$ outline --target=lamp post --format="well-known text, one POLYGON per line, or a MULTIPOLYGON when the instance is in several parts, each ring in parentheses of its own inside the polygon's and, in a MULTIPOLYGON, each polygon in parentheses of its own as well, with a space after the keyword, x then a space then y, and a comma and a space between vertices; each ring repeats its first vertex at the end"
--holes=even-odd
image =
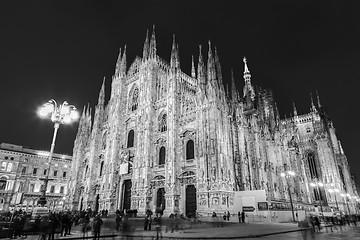
POLYGON ((329 193, 334 193, 335 200, 336 204, 337 211, 339 211, 338 203, 337 200, 337 196, 336 196, 339 191, 340 193, 340 190, 336 188, 335 187, 334 183, 332 183, 330 184, 331 188, 329 189, 328 190, 329 193))
POLYGON ((311 185, 309 186, 316 187, 318 194, 319 192, 319 196, 320 200, 319 198, 320 207, 322 215, 323 218, 324 216, 322 204, 322 195, 320 189, 320 187, 322 187, 325 185, 321 182, 315 181, 317 182, 313 182, 309 184, 311 185))
POLYGON ((54 124, 54 131, 51 146, 50 152, 48 158, 48 163, 47 161, 48 166, 46 171, 46 175, 44 179, 44 186, 42 190, 42 194, 37 203, 43 207, 47 204, 46 197, 46 192, 48 184, 49 178, 50 166, 54 150, 56 137, 60 124, 68 124, 77 119, 78 118, 78 114, 74 105, 70 105, 65 101, 59 106, 54 99, 52 99, 39 108, 38 112, 39 116, 44 117, 49 117, 50 115, 51 120, 54 124))
POLYGON ((291 207, 293 220, 294 222, 296 221, 295 218, 294 209, 293 204, 292 197, 290 189, 290 187, 288 179, 291 177, 295 176, 296 174, 292 171, 287 171, 286 173, 282 172, 280 175, 286 179, 287 186, 288 192, 288 193, 290 200, 291 207))
POLYGON ((341 194, 341 195, 344 199, 348 209, 348 214, 350 214, 350 209, 348 203, 348 199, 347 198, 351 195, 349 194, 341 194))

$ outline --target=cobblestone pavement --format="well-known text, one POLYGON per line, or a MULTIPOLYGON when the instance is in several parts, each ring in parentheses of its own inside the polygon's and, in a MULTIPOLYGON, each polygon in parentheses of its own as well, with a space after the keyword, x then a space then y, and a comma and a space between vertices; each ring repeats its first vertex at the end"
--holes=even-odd
MULTIPOLYGON (((271 239, 282 240, 300 239, 309 240, 315 239, 324 240, 347 239, 355 240, 360 239, 360 227, 347 226, 342 228, 342 230, 338 229, 331 232, 331 228, 323 229, 321 232, 312 234, 304 232, 294 223, 261 223, 241 224, 231 223, 215 229, 211 223, 203 223, 190 226, 185 226, 184 230, 177 231, 172 233, 166 232, 164 226, 162 233, 164 239, 252 239, 256 238, 260 240, 267 240, 271 239)), ((155 239, 156 233, 154 228, 150 231, 144 231, 138 222, 138 225, 134 227, 132 234, 136 236, 132 240, 141 239, 155 239)), ((117 231, 105 223, 109 221, 107 218, 104 222, 104 227, 102 228, 101 235, 117 235, 116 239, 127 239, 120 237, 122 231, 117 231)), ((64 237, 57 236, 54 238, 61 239, 81 238, 82 234, 79 225, 72 228, 72 235, 68 235, 64 237)), ((38 240, 40 236, 28 236, 27 240, 38 240)), ((88 235, 91 239, 92 234, 90 231, 88 235)), ((112 237, 107 238, 100 238, 103 239, 115 239, 112 237)))

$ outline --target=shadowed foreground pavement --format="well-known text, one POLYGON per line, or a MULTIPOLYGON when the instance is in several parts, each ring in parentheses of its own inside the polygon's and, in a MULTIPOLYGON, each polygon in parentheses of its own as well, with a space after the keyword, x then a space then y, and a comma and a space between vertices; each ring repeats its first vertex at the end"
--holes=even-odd
MULTIPOLYGON (((218 227, 214 228, 212 223, 207 223, 187 224, 183 225, 184 229, 171 233, 166 231, 165 233, 166 227, 162 225, 162 234, 164 239, 228 239, 251 238, 298 231, 302 231, 295 223, 255 223, 245 224, 226 222, 223 227, 218 227)), ((129 234, 135 237, 132 239, 155 239, 156 233, 155 226, 153 226, 151 231, 144 231, 142 225, 142 219, 139 219, 131 221, 134 230, 129 234)), ((101 231, 101 235, 107 235, 111 238, 109 235, 113 235, 122 236, 122 231, 116 231, 114 227, 114 219, 108 218, 110 219, 103 219, 104 223, 101 231)), ((76 226, 72 228, 72 235, 68 235, 65 237, 55 236, 55 238, 67 239, 74 238, 81 238, 82 234, 80 226, 76 226)), ((31 240, 35 239, 39 239, 39 236, 28 236, 27 239, 31 240)), ((94 234, 90 231, 88 234, 89 237, 94 234)))

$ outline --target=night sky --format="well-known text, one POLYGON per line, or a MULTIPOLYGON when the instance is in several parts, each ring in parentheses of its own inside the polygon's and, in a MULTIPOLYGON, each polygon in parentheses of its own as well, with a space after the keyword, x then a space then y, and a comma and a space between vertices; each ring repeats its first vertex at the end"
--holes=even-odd
MULTIPOLYGON (((360 162, 357 158, 359 127, 360 95, 357 87, 360 80, 360 1, 261 1, 257 0, 239 1, 164 1, 0 1, 0 70, 1 92, 0 141, 49 151, 53 130, 51 120, 40 119, 36 113, 38 107, 52 98, 61 103, 66 100, 81 110, 88 102, 94 109, 103 78, 106 77, 106 98, 109 98, 111 79, 120 48, 127 46, 128 67, 137 55, 141 56, 146 30, 155 25, 158 55, 169 62, 173 33, 179 46, 181 67, 184 72, 191 74, 191 54, 197 64, 199 44, 203 45, 203 56, 207 57, 208 39, 217 47, 225 81, 229 82, 231 69, 233 69, 237 86, 241 93, 244 82, 242 77, 243 67, 242 56, 247 57, 253 85, 272 89, 282 117, 292 114, 292 100, 296 105, 299 114, 308 113, 310 106, 310 92, 318 91, 322 104, 327 108, 354 174, 360 179, 360 162)), ((56 141, 55 152, 71 154, 78 124, 67 126, 61 125, 56 141)))

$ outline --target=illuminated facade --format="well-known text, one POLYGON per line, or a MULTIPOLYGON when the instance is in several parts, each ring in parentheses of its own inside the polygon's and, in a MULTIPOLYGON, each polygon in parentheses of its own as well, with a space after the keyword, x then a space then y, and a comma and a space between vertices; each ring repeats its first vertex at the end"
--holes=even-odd
MULTIPOLYGON (((281 119, 270 90, 255 89, 252 84, 250 71, 244 58, 244 86, 241 95, 236 89, 233 77, 229 91, 224 85, 217 50, 212 48, 210 42, 206 62, 200 51, 196 69, 193 59, 190 76, 181 71, 178 48, 174 38, 169 64, 156 54, 156 41, 154 31, 151 38, 146 37, 142 57, 136 57, 127 70, 126 49, 119 54, 112 82, 110 101, 105 105, 105 91, 103 82, 93 120, 91 108, 86 108, 83 112, 74 146, 72 167, 74 174, 69 186, 73 210, 84 209, 89 207, 96 210, 107 209, 113 212, 117 209, 138 209, 139 213, 144 213, 146 209, 162 208, 166 216, 172 212, 176 212, 193 215, 199 213, 203 215, 234 210, 234 195, 236 191, 265 190, 269 206, 289 202, 289 196, 284 179, 280 176, 281 172, 292 170, 297 175, 289 181, 294 203, 298 205, 318 205, 320 200, 326 210, 327 206, 335 207, 335 194, 326 190, 329 185, 353 196, 357 195, 351 176, 348 163, 331 121, 317 98, 317 106, 311 101, 310 113, 298 115, 294 105, 293 117, 281 119), (315 181, 325 183, 325 188, 312 188, 309 184, 315 181)), ((344 201, 339 195, 337 199, 340 209, 346 211, 344 201)))
MULTIPOLYGON (((42 179, 46 175, 49 152, 36 150, 21 146, 4 143, 0 143, 0 211, 7 211, 16 208, 20 208, 30 212, 37 205, 37 201, 41 194, 40 190, 44 183, 42 179)), ((71 169, 70 169, 72 157, 67 155, 54 154, 52 159, 49 178, 51 179, 47 191, 47 206, 52 210, 62 210, 64 206, 64 202, 67 191, 67 184, 71 175, 71 169)))

